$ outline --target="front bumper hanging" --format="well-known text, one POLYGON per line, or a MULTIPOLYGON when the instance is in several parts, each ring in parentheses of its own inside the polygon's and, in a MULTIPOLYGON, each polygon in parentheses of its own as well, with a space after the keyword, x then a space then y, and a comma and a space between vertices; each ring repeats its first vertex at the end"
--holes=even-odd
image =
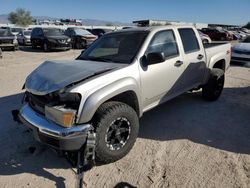
MULTIPOLYGON (((64 128, 57 125, 51 122, 40 116, 35 112, 26 104, 20 111, 16 110, 12 110, 13 119, 18 122, 26 125, 33 130, 36 139, 41 142, 49 145, 57 149, 69 151, 76 151, 77 155, 76 162, 76 171, 75 173, 76 177, 76 181, 75 188, 83 188, 83 177, 84 173, 92 168, 95 164, 95 143, 96 135, 94 132, 93 128, 90 124, 86 124, 69 128, 64 128)), ((65 154, 66 159, 71 163, 72 158, 65 154)))
POLYGON ((42 143, 46 144, 54 148, 59 150, 72 151, 76 151, 80 149, 86 141, 88 132, 93 129, 92 125, 88 124, 76 125, 69 128, 65 128, 58 125, 48 120, 44 117, 37 113, 27 104, 21 108, 21 109, 18 114, 18 117, 14 117, 14 119, 18 119, 18 121, 30 128, 32 129, 35 139, 42 143))

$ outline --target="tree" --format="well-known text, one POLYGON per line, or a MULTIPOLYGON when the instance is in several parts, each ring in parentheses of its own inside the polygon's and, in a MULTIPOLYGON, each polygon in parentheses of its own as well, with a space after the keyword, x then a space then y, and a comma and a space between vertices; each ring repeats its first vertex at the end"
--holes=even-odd
POLYGON ((113 26, 113 24, 111 23, 107 23, 104 25, 109 26, 113 26))
POLYGON ((250 29, 250 22, 249 22, 243 27, 249 29, 250 29))
POLYGON ((14 24, 25 27, 26 26, 30 25, 31 23, 32 25, 32 16, 30 15, 30 11, 26 11, 25 9, 19 8, 17 9, 16 10, 16 11, 10 13, 8 18, 11 23, 14 24))

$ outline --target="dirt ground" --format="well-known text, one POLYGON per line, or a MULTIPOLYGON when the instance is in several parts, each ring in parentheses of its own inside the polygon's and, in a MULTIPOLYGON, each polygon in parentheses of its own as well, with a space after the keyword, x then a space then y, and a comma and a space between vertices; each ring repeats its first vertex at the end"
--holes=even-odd
MULTIPOLYGON (((90 171, 86 173, 84 179, 86 187, 196 187, 240 187, 245 188, 250 187, 250 68, 235 65, 230 67, 226 75, 225 88, 221 97, 218 101, 210 103, 202 100, 200 92, 185 94, 164 104, 157 108, 146 113, 140 122, 140 132, 136 144, 128 155, 116 163, 95 167, 90 171)), ((32 50, 27 47, 15 52, 4 52, 3 57, 0 61, 0 167, 0 188, 27 187, 37 188, 42 187, 74 187, 75 178, 70 166, 63 158, 59 158, 52 150, 34 141, 31 133, 25 128, 13 122, 10 111, 21 106, 22 93, 21 89, 26 77, 31 71, 45 60, 50 59, 73 59, 80 54, 80 50, 73 50, 62 52, 43 53, 38 50, 32 50), (30 146, 37 148, 33 154, 29 149, 30 146)))

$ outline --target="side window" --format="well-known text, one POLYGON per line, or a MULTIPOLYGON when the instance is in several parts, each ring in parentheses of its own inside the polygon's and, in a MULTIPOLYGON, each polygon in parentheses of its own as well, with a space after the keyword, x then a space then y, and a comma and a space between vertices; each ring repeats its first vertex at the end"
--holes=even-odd
POLYGON ((172 30, 164 30, 166 31, 161 31, 155 34, 148 47, 146 51, 146 53, 161 52, 163 52, 165 56, 165 58, 167 58, 175 56, 179 54, 177 45, 176 40, 174 34, 172 30))
POLYGON ((194 31, 192 30, 194 29, 189 28, 186 28, 182 29, 178 29, 183 45, 185 53, 188 53, 198 51, 200 49, 198 41, 194 31))

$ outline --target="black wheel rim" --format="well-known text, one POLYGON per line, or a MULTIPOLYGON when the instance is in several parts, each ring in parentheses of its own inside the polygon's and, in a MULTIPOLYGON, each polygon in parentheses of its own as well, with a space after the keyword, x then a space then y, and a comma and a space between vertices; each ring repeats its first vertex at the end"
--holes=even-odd
POLYGON ((109 126, 106 133, 105 139, 107 147, 111 150, 118 150, 122 148, 126 144, 129 139, 131 128, 130 123, 127 118, 123 117, 118 117, 116 120, 112 121, 112 122, 109 126))

